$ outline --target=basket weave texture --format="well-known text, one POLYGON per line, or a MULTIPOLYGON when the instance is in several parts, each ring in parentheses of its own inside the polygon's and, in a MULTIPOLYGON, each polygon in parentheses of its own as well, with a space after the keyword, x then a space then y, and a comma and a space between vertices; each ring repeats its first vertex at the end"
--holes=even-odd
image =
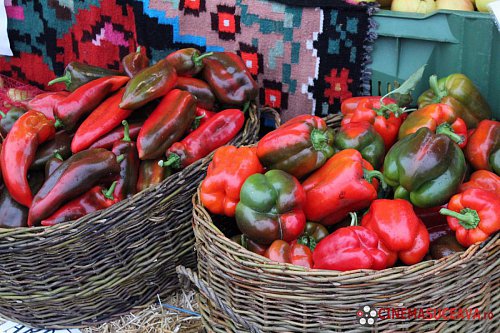
MULTIPOLYGON (((0 316, 39 328, 65 328, 91 326, 128 312, 135 307, 144 306, 179 287, 178 277, 175 271, 176 265, 195 266, 194 237, 191 226, 192 210, 192 197, 204 176, 212 154, 168 178, 157 186, 146 190, 105 210, 91 214, 74 221, 50 227, 0 229, 0 316)), ((249 110, 245 127, 231 143, 235 145, 249 144, 256 142, 260 124, 260 111, 253 104, 249 110)))
MULTIPOLYGON (((309 270, 298 266, 276 263, 249 251, 227 238, 213 223, 210 215, 201 204, 198 192, 193 198, 193 222, 198 260, 198 275, 179 266, 177 271, 197 286, 199 290, 198 300, 204 326, 210 332, 364 332, 368 330, 398 332, 498 332, 500 321, 500 295, 497 290, 500 285, 500 239, 498 234, 482 244, 471 246, 467 251, 436 260, 425 261, 411 266, 390 268, 380 271, 361 270, 344 272, 321 270, 309 270), (466 320, 446 321, 440 320, 378 319, 372 327, 364 327, 358 322, 357 312, 368 304, 376 309, 399 308, 451 308, 478 309, 482 311, 493 311, 494 318, 485 320, 466 320)), ((331 116, 328 121, 332 127, 338 126, 339 119, 331 116)))

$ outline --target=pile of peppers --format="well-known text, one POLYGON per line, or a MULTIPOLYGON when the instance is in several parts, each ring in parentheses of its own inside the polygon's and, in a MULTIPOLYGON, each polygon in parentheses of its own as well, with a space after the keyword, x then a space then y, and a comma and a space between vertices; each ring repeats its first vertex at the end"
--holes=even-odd
POLYGON ((302 266, 308 269, 323 269, 343 271, 362 269, 379 270, 400 265, 414 265, 424 260, 439 259, 486 240, 500 230, 500 122, 491 119, 491 110, 473 83, 463 74, 453 74, 444 79, 430 78, 430 89, 418 98, 419 108, 409 111, 387 96, 356 97, 345 100, 341 107, 343 118, 340 129, 335 130, 328 127, 324 119, 310 115, 297 116, 263 137, 255 147, 228 146, 217 149, 200 188, 200 201, 214 217, 223 216, 221 223, 234 223, 240 233, 230 238, 248 250, 276 262, 302 266))
POLYGON ((180 49, 151 65, 144 48, 140 48, 122 58, 119 70, 110 70, 72 61, 65 68, 64 75, 50 82, 49 85, 58 84, 64 91, 43 93, 12 108, 6 113, 0 112, 1 151, 0 156, 1 181, 0 210, 0 228, 51 226, 77 219, 90 213, 104 209, 161 183, 174 172, 183 169, 208 155, 214 150, 230 142, 243 128, 248 107, 257 97, 258 87, 241 58, 234 53, 224 52, 211 52, 202 54, 200 50, 193 48, 180 49))

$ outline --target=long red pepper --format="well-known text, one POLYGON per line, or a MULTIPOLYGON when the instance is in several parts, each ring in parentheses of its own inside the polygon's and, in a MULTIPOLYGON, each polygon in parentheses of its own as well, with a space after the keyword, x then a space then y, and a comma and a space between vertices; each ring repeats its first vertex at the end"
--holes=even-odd
POLYGON ((55 133, 54 123, 42 113, 37 111, 28 111, 18 119, 4 141, 0 159, 0 163, 5 185, 14 200, 27 207, 31 206, 33 196, 28 182, 27 175, 28 170, 35 157, 38 146, 44 142, 54 137, 55 133))
POLYGON ((55 121, 54 114, 54 110, 56 105, 67 97, 71 93, 64 91, 59 92, 51 92, 40 94, 36 96, 31 100, 27 104, 27 108, 31 110, 35 110, 43 113, 48 118, 55 121))
MULTIPOLYGON (((100 138, 92 144, 89 148, 91 149, 95 148, 99 148, 112 149, 114 143, 118 141, 124 137, 124 127, 120 125, 105 135, 100 138)), ((129 136, 131 140, 136 140, 138 136, 140 130, 144 122, 139 122, 137 123, 129 123, 129 136)))
POLYGON ((122 200, 131 196, 137 192, 136 187, 138 177, 140 160, 139 159, 136 143, 131 141, 129 134, 128 124, 125 120, 121 122, 124 127, 124 135, 122 140, 118 141, 113 145, 112 152, 117 156, 124 156, 123 160, 119 162, 120 164, 120 175, 114 191, 114 197, 118 200, 122 200))

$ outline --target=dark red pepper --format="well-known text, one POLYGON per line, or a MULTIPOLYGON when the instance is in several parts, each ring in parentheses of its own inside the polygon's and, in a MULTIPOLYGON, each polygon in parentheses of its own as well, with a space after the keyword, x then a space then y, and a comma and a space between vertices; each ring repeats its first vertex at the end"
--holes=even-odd
POLYGON ((203 109, 210 110, 214 109, 215 100, 215 96, 210 87, 207 83, 199 79, 188 77, 179 77, 177 83, 176 88, 182 90, 187 91, 193 95, 196 99, 197 106, 203 109))
POLYGON ((57 104, 66 98, 70 93, 65 91, 61 91, 57 92, 52 92, 44 93, 37 95, 27 103, 27 108, 31 110, 35 110, 41 112, 48 118, 52 120, 55 120, 54 114, 54 110, 57 104))
MULTIPOLYGON (((114 143, 118 141, 124 137, 124 127, 120 125, 114 129, 94 142, 88 149, 100 148, 104 148, 109 150, 113 148, 114 143)), ((134 123, 129 123, 129 136, 134 142, 137 138, 140 130, 144 122, 136 122, 134 123)))
POLYGON ((159 184, 168 177, 172 173, 170 168, 162 167, 157 163, 161 160, 157 159, 155 160, 144 160, 140 162, 139 172, 138 179, 136 187, 137 192, 140 192, 150 187, 155 186, 159 184))
POLYGON ((67 132, 63 130, 57 132, 52 140, 46 142, 38 147, 34 160, 30 167, 30 170, 44 170, 46 164, 55 154, 59 154, 62 159, 68 159, 71 155, 71 145, 72 135, 67 132))
POLYGON ((5 138, 12 128, 14 124, 27 110, 24 109, 19 107, 13 107, 6 113, 0 111, 1 120, 0 121, 0 133, 3 141, 5 138))
POLYGON ((146 55, 142 52, 140 45, 135 52, 129 54, 122 59, 122 63, 124 70, 130 78, 134 76, 143 69, 149 66, 149 60, 146 55))
POLYGON ((168 158, 165 162, 161 161, 160 166, 171 166, 175 169, 179 169, 184 168, 193 163, 206 156, 216 149, 224 145, 233 139, 244 125, 245 118, 243 112, 238 109, 228 109, 218 113, 204 124, 188 135, 182 141, 174 143, 165 153, 168 158))
POLYGON ((199 73, 203 68, 203 64, 202 59, 213 54, 212 52, 207 53, 203 54, 198 50, 194 48, 185 48, 176 51, 168 55, 166 59, 175 69, 179 76, 193 76, 199 73))
POLYGON ((128 124, 125 120, 121 122, 124 127, 124 135, 123 139, 115 143, 112 149, 113 153, 117 156, 124 156, 123 160, 120 163, 120 175, 114 191, 113 193, 116 200, 123 200, 133 195, 137 192, 136 188, 138 177, 139 166, 140 162, 135 142, 132 142, 129 136, 128 124))
POLYGON ((45 178, 47 179, 64 161, 63 157, 59 154, 55 154, 54 156, 49 159, 46 163, 45 168, 45 178))
POLYGON ((30 166, 35 158, 36 151, 39 145, 55 136, 55 130, 54 123, 43 114, 37 111, 28 111, 18 119, 5 139, 1 153, 0 161, 4 182, 14 200, 27 207, 31 206, 33 196, 28 182, 27 175, 30 166))

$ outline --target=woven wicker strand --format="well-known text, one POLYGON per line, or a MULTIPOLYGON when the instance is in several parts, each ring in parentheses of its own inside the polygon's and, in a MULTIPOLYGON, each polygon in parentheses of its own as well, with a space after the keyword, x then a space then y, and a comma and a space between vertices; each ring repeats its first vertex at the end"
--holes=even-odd
MULTIPOLYGON (((192 197, 204 176, 212 154, 168 178, 157 186, 146 190, 105 210, 91 214, 74 221, 51 227, 0 229, 0 316, 30 326, 42 328, 68 328, 95 325, 149 304, 157 299, 157 295, 163 296, 180 286, 175 268, 179 265, 195 267, 194 237, 191 225, 192 213, 192 197)), ((230 143, 235 145, 250 144, 256 141, 259 129, 260 112, 254 103, 249 110, 244 130, 230 143)))

